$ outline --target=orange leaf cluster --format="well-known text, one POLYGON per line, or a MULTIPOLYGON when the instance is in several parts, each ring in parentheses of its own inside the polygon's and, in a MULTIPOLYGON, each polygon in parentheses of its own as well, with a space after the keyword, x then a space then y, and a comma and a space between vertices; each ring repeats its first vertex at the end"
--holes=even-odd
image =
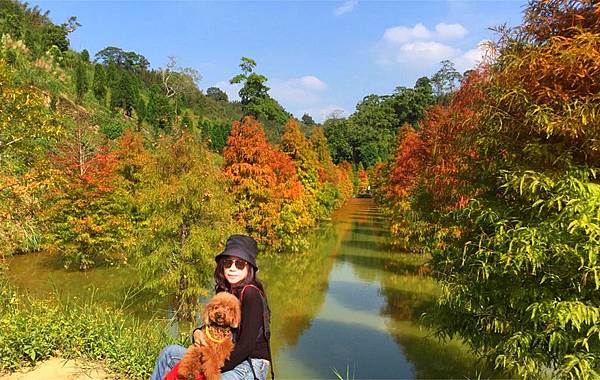
POLYGON ((281 208, 285 201, 290 201, 301 197, 303 193, 303 188, 297 177, 296 169, 293 162, 288 155, 278 151, 271 146, 260 123, 253 117, 247 116, 240 122, 234 122, 224 153, 225 163, 224 172, 231 185, 230 191, 234 194, 238 202, 237 219, 251 233, 255 233, 258 240, 264 243, 272 243, 278 240, 274 227, 277 222, 281 208))
POLYGON ((480 86, 486 77, 485 69, 480 69, 473 72, 465 78, 460 88, 447 107, 435 106, 429 110, 425 118, 420 124, 420 129, 416 130, 408 125, 403 126, 398 135, 398 147, 390 171, 384 195, 388 200, 395 202, 410 196, 418 185, 431 194, 432 206, 441 209, 452 209, 464 207, 472 194, 467 183, 461 179, 461 173, 468 169, 468 162, 478 156, 475 146, 469 137, 478 124, 478 116, 475 109, 485 96, 480 86))

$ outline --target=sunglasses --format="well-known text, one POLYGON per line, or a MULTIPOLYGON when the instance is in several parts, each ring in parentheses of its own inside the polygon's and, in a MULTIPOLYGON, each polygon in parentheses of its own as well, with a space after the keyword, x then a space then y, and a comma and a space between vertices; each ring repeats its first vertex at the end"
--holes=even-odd
POLYGON ((229 258, 227 258, 223 260, 223 267, 226 269, 230 267, 231 267, 232 264, 235 264, 235 266, 238 270, 242 270, 245 268, 246 268, 247 263, 246 262, 242 260, 238 260, 229 258))

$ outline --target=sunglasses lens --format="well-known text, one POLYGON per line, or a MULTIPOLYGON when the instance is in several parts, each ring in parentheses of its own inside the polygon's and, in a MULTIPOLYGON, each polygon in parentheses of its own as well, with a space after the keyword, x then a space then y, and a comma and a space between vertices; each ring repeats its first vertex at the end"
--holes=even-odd
POLYGON ((232 264, 235 264, 235 267, 239 270, 243 270, 246 266, 246 262, 239 260, 229 259, 225 259, 223 263, 224 263, 224 268, 228 268, 231 267, 232 264))

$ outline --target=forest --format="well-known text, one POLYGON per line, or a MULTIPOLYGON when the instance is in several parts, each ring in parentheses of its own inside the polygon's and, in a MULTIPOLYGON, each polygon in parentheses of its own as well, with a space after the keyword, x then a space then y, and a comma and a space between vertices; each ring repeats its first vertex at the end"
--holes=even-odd
POLYGON ((600 268, 598 260, 600 231, 599 139, 600 49, 600 7, 593 1, 535 1, 528 4, 522 25, 515 28, 500 28, 498 42, 490 46, 488 60, 464 77, 447 104, 432 106, 417 125, 404 125, 397 135, 397 145, 394 158, 373 168, 376 198, 388 211, 393 244, 399 248, 432 255, 428 266, 442 286, 442 294, 435 309, 424 317, 443 337, 461 335, 473 350, 497 366, 508 369, 522 378, 539 378, 553 370, 552 377, 569 378, 597 378, 600 358, 600 268))
MULTIPOLYGON (((560 378, 594 379, 600 377, 600 183, 600 6, 592 0, 544 0, 528 2, 521 26, 497 28, 498 41, 488 44, 486 59, 476 68, 460 74, 449 60, 441 62, 441 69, 430 77, 419 77, 413 88, 397 87, 391 95, 366 95, 349 117, 332 114, 320 125, 308 113, 297 119, 269 95, 268 78, 258 72, 258 63, 250 57, 240 57, 240 73, 229 80, 240 85, 239 101, 230 101, 226 93, 217 87, 200 90, 201 72, 178 64, 173 56, 163 68, 153 68, 144 55, 109 45, 92 56, 88 51, 71 49, 68 35, 80 26, 75 15, 59 25, 51 22, 48 12, 15 0, 0 0, 0 277, 9 258, 44 251, 56 256, 67 271, 89 271, 108 266, 134 266, 146 291, 173 297, 179 320, 191 320, 198 297, 208 295, 214 268, 213 258, 231 233, 244 232, 256 238, 261 248, 280 255, 293 255, 307 248, 306 234, 330 218, 331 214, 353 196, 372 196, 386 214, 390 246, 399 251, 428 257, 427 269, 443 289, 435 307, 421 317, 443 339, 457 336, 486 361, 521 378, 539 378, 549 373, 560 378)), ((18 350, 9 345, 26 336, 0 321, 0 341, 14 348, 0 352, 0 369, 15 369, 21 361, 33 362, 52 351, 54 342, 18 350)), ((22 307, 6 280, 0 280, 4 319, 30 318, 32 310, 22 307)), ((137 378, 147 374, 151 351, 143 351, 135 364, 118 362, 118 369, 137 378)), ((85 323, 70 314, 58 316, 81 329, 85 323)), ((51 318, 57 310, 34 304, 51 318)), ((157 332, 156 345, 167 339, 157 332)))

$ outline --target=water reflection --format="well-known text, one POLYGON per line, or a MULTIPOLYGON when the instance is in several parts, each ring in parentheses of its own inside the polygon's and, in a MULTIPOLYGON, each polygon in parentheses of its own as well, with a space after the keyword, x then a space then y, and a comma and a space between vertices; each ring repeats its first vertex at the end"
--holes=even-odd
MULTIPOLYGON (((332 217, 332 221, 310 235, 310 249, 305 252, 258 255, 259 275, 266 286, 272 313, 272 347, 278 379, 319 378, 334 378, 333 367, 344 374, 349 367, 351 378, 473 378, 477 376, 499 378, 504 376, 484 369, 459 341, 439 342, 420 323, 419 317, 434 303, 439 291, 438 286, 427 274, 426 257, 388 250, 385 219, 370 200, 357 199, 350 202, 332 217)), ((167 300, 155 299, 154 306, 149 307, 150 296, 136 290, 134 286, 137 276, 132 267, 100 268, 86 273, 65 271, 55 259, 46 255, 32 255, 14 259, 9 266, 15 282, 35 297, 47 297, 50 292, 66 298, 78 297, 88 299, 92 293, 95 302, 118 308, 126 300, 126 307, 141 318, 167 314, 167 300)))
POLYGON ((315 232, 311 237, 311 250, 306 252, 283 254, 275 254, 259 256, 259 275, 265 284, 272 313, 272 350, 275 355, 284 346, 296 345, 305 331, 311 327, 311 322, 323 304, 328 287, 328 276, 333 264, 334 259, 329 253, 334 250, 337 242, 335 229, 328 225, 315 232))
POLYGON ((344 373, 348 367, 352 378, 444 378, 503 377, 482 367, 458 340, 440 343, 420 322, 420 316, 432 306, 439 292, 438 286, 427 274, 426 257, 388 250, 384 219, 370 201, 361 199, 353 201, 335 216, 331 226, 321 231, 322 235, 314 241, 310 252, 301 254, 301 269, 288 267, 296 261, 291 253, 266 262, 269 288, 274 315, 281 313, 273 329, 277 349, 274 353, 279 378, 334 378, 333 367, 344 373), (300 276, 301 280, 292 278, 287 275, 300 276), (280 305, 280 299, 287 300, 280 305))

